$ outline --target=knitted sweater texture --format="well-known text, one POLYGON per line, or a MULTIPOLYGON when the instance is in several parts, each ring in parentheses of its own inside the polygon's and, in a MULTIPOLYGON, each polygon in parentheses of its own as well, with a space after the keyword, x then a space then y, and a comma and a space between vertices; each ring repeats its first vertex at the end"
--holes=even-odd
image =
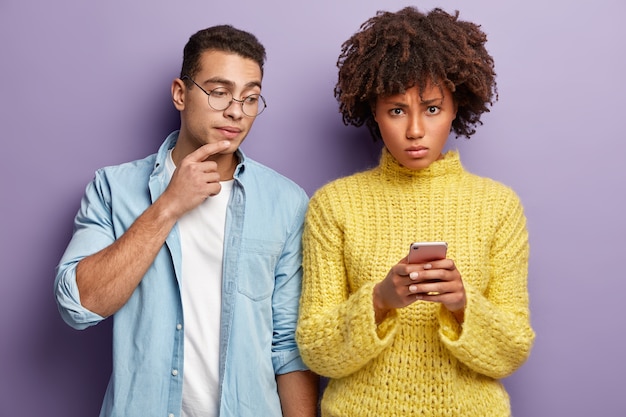
POLYGON ((317 191, 310 201, 304 230, 303 287, 297 336, 302 358, 312 370, 331 379, 322 399, 323 417, 490 416, 510 416, 509 398, 499 379, 508 376, 525 362, 535 337, 529 319, 527 276, 529 250, 525 216, 517 195, 509 188, 493 180, 474 175, 464 170, 457 152, 453 150, 424 170, 412 171, 401 166, 384 148, 379 167, 333 181, 317 191), (373 307, 373 286, 385 278, 391 267, 406 256, 412 241, 448 241, 448 258, 453 259, 462 276, 467 296, 463 325, 459 325, 451 313, 439 303, 418 301, 405 308, 393 310, 380 325, 376 326, 373 307))

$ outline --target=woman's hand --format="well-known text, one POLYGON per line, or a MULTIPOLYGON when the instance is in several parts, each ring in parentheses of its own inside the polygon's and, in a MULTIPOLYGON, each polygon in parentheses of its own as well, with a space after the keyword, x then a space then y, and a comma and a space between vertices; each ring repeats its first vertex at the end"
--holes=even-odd
POLYGON ((463 323, 463 314, 466 303, 466 295, 461 275, 452 259, 445 259, 422 264, 416 265, 419 269, 412 270, 409 274, 409 292, 415 295, 416 300, 421 300, 442 303, 456 318, 459 323, 463 323))
POLYGON ((418 300, 442 303, 456 318, 461 324, 463 320, 463 314, 466 302, 466 295, 461 275, 452 259, 444 259, 421 264, 408 264, 406 257, 397 264, 393 266, 383 281, 374 286, 373 300, 377 323, 381 323, 391 309, 405 307, 418 300))

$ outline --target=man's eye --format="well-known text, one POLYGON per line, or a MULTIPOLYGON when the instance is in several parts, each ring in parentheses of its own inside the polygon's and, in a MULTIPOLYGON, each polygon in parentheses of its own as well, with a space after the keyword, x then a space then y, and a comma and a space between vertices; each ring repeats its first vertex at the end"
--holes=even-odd
POLYGON ((393 115, 399 115, 403 114, 403 110, 399 108, 395 108, 390 111, 390 113, 393 115))
POLYGON ((245 97, 244 100, 246 104, 256 104, 258 101, 259 100, 258 95, 252 95, 245 97))
POLYGON ((439 113, 440 109, 436 106, 429 106, 427 110, 428 113, 432 115, 437 114, 439 113))
POLYGON ((225 97, 229 95, 228 91, 222 90, 213 90, 211 93, 211 95, 215 96, 216 98, 220 98, 225 97))

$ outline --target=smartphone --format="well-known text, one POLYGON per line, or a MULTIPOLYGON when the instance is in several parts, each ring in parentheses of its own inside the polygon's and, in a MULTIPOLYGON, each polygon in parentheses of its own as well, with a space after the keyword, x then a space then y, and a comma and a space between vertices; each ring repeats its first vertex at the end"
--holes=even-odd
POLYGON ((410 245, 408 259, 408 263, 424 263, 441 259, 445 259, 447 251, 447 243, 442 241, 437 242, 415 242, 410 245))

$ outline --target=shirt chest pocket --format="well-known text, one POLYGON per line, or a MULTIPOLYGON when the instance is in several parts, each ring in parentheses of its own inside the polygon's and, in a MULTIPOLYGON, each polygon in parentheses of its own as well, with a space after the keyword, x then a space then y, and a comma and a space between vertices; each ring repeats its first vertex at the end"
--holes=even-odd
POLYGON ((258 239, 243 239, 240 254, 238 258, 238 273, 236 278, 238 292, 255 301, 266 299, 271 296, 274 290, 275 280, 275 270, 283 247, 282 242, 276 242, 258 239))

